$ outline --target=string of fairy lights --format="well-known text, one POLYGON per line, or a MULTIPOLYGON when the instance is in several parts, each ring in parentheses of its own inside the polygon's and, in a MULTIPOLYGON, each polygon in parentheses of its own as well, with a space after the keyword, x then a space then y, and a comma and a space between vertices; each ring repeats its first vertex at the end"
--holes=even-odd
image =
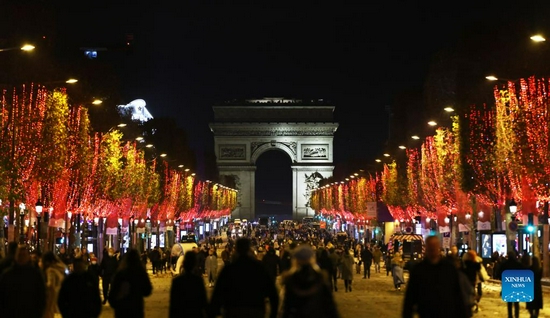
MULTIPOLYGON (((167 154, 161 154, 152 160, 145 160, 145 150, 155 146, 147 142, 142 148, 143 139, 123 140, 119 127, 106 133, 92 133, 87 108, 81 105, 70 105, 66 89, 62 88, 51 90, 40 84, 29 84, 9 90, 2 90, 0 97, 0 177, 10 182, 0 182, 0 198, 5 198, 2 202, 6 205, 11 199, 16 207, 21 202, 35 202, 42 201, 51 218, 64 218, 68 211, 79 214, 86 220, 115 215, 119 218, 150 218, 154 220, 191 220, 195 218, 218 218, 229 215, 237 206, 237 191, 222 184, 197 179, 195 173, 181 164, 173 169, 168 165, 167 154)), ((2 212, 7 212, 6 206, 2 206, 2 212)), ((31 214, 36 212, 29 209, 31 214)))
MULTIPOLYGON (((365 207, 361 200, 379 200, 385 203, 394 219, 403 222, 413 222, 419 218, 425 222, 435 220, 441 225, 448 223, 451 215, 461 223, 469 222, 474 212, 479 222, 492 222, 499 212, 503 214, 508 201, 518 202, 518 219, 532 213, 536 216, 541 213, 543 204, 550 199, 550 143, 549 138, 550 115, 548 111, 550 84, 547 78, 537 78, 533 77, 494 86, 495 105, 471 105, 460 116, 453 115, 450 127, 438 126, 432 135, 424 138, 418 148, 399 147, 406 152, 406 163, 398 163, 394 158, 389 162, 381 158, 377 160, 382 166, 381 172, 357 175, 340 182, 334 182, 314 190, 311 197, 312 207, 324 215, 337 215, 356 220, 368 219, 365 207)), ((445 112, 452 113, 453 109, 449 108, 445 112)), ((434 126, 438 123, 433 121, 429 124, 434 126)))

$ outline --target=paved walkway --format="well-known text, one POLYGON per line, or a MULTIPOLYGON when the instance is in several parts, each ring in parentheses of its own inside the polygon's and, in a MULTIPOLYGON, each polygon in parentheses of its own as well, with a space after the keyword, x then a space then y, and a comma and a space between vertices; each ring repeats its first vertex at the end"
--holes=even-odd
MULTIPOLYGON (((343 293, 343 281, 339 280, 339 291, 334 293, 336 302, 342 318, 379 317, 396 318, 400 317, 403 299, 405 291, 396 291, 393 287, 391 276, 386 276, 385 271, 381 273, 375 273, 373 268, 371 279, 362 279, 362 274, 356 274, 353 283, 353 292, 343 293)), ((154 288, 152 295, 145 300, 146 318, 164 318, 168 317, 169 296, 171 280, 171 274, 153 275, 149 270, 154 288)), ((501 300, 499 295, 500 289, 500 284, 496 282, 485 283, 483 290, 484 294, 480 304, 481 311, 473 316, 476 318, 483 318, 506 317, 506 303, 501 300)), ((544 288, 544 302, 547 307, 540 313, 540 317, 550 317, 550 288, 544 288)), ((115 316, 108 304, 103 306, 101 318, 112 318, 115 316)), ((525 308, 525 304, 521 303, 521 317, 528 317, 528 313, 525 308)), ((185 305, 185 301, 183 298, 180 304, 185 305)), ((206 288, 210 295, 212 289, 206 288)))

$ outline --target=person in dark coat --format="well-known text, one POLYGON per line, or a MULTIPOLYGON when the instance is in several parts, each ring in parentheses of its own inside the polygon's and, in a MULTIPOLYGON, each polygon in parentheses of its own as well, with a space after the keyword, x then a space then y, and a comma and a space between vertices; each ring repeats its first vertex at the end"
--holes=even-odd
POLYGON ((4 271, 0 276, 0 316, 5 317, 43 318, 46 303, 46 289, 44 277, 39 269, 31 264, 29 251, 27 245, 22 245, 17 248, 13 265, 4 271))
POLYGON ((526 307, 530 314, 530 318, 535 318, 539 317, 539 313, 543 306, 543 299, 541 279, 542 279, 542 270, 539 259, 537 257, 533 257, 531 261, 531 265, 530 269, 533 271, 534 277, 534 298, 532 302, 527 302, 526 307))
POLYGON ((63 318, 92 318, 99 317, 102 309, 102 304, 97 277, 91 272, 87 270, 85 258, 75 258, 73 265, 74 271, 65 278, 61 286, 58 297, 58 306, 63 318))
POLYGON ((329 282, 328 274, 320 269, 315 260, 315 253, 308 244, 302 244, 296 248, 293 254, 293 265, 289 271, 284 273, 282 279, 282 283, 284 290, 284 298, 282 301, 281 318, 305 318, 309 317, 328 318, 338 318, 339 315, 329 282))
POLYGON ((183 273, 175 277, 172 281, 170 295, 169 318, 184 317, 206 317, 206 311, 208 303, 204 279, 194 271, 197 265, 197 253, 192 251, 185 252, 183 263, 183 273), (181 302, 185 302, 184 306, 181 302))
MULTIPOLYGON (((524 269, 526 268, 518 261, 516 252, 513 250, 507 252, 507 258, 500 264, 498 273, 497 274, 497 279, 502 280, 502 273, 507 270, 524 269)), ((519 318, 519 302, 507 302, 508 318, 519 318)))
POLYGON ((104 301, 103 299, 103 304, 106 304, 109 293, 110 286, 114 275, 118 268, 119 264, 118 256, 115 253, 114 248, 110 247, 107 252, 104 256, 101 262, 100 267, 100 273, 102 280, 102 286, 104 301))
POLYGON ((360 256, 364 267, 363 279, 369 278, 370 280, 370 270, 372 263, 373 259, 373 255, 369 247, 365 246, 361 252, 360 256))
POLYGON ((420 318, 433 318, 437 317, 456 318, 465 318, 470 317, 471 309, 465 306, 466 302, 461 290, 459 271, 452 263, 445 260, 440 251, 441 242, 438 236, 428 236, 426 240, 425 258, 411 269, 409 281, 407 285, 402 312, 402 318, 412 318, 416 311, 420 318))
POLYGON ((268 273, 272 279, 273 282, 275 282, 279 271, 279 257, 276 255, 274 247, 270 246, 266 254, 262 259, 261 261, 265 268, 268 273))
POLYGON ((147 272, 145 268, 142 264, 139 252, 134 249, 130 249, 123 257, 119 268, 113 278, 111 289, 108 296, 109 304, 114 310, 115 314, 115 318, 127 317, 138 318, 144 318, 144 298, 151 294, 153 288, 147 272))
POLYGON ((223 267, 218 277, 211 299, 208 316, 213 318, 221 314, 222 308, 224 313, 224 318, 265 318, 266 308, 265 298, 269 298, 270 318, 276 318, 279 305, 279 300, 276 286, 262 264, 255 257, 251 249, 251 243, 248 238, 242 237, 236 241, 236 256, 231 263, 223 267))
POLYGON ((320 269, 325 272, 328 278, 330 289, 332 293, 333 288, 332 273, 333 269, 332 262, 329 256, 329 253, 326 248, 319 248, 318 251, 317 263, 320 269))

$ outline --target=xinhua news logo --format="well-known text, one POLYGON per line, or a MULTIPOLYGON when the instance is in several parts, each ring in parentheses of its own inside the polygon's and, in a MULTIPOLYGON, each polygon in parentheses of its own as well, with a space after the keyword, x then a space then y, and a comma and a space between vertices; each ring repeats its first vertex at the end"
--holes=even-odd
POLYGON ((524 270, 505 270, 502 274, 502 278, 501 282, 502 286, 502 300, 506 302, 529 302, 533 301, 534 297, 534 273, 530 270, 526 269, 524 270))

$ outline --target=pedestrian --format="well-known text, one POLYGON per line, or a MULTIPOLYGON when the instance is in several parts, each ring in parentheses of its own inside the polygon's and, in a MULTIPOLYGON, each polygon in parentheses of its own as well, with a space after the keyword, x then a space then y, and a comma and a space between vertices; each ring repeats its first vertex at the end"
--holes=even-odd
POLYGON ((385 255, 385 259, 384 259, 386 271, 386 276, 390 276, 389 275, 392 271, 392 266, 391 261, 393 257, 393 252, 392 254, 391 250, 388 250, 385 255))
POLYGON ((281 302, 280 318, 305 318, 309 317, 324 318, 338 318, 339 314, 332 293, 327 272, 322 271, 317 264, 315 258, 315 253, 311 247, 305 243, 296 248, 293 254, 293 264, 290 270, 283 275, 282 282, 283 289, 281 302))
POLYGON ((94 318, 99 317, 102 309, 102 304, 97 277, 90 271, 86 267, 86 262, 84 258, 76 258, 73 263, 73 272, 66 277, 61 286, 58 298, 58 306, 63 318, 94 318))
POLYGON ((541 309, 543 308, 543 299, 541 279, 542 279, 542 269, 540 263, 539 258, 533 257, 531 261, 531 265, 530 269, 533 271, 534 277, 534 297, 532 301, 526 303, 526 307, 530 314, 530 318, 537 318, 541 309))
POLYGON ((42 271, 44 275, 46 283, 46 305, 43 318, 53 318, 56 314, 60 312, 58 306, 58 296, 61 286, 66 274, 66 265, 55 255, 53 251, 47 251, 42 255, 41 263, 42 271))
POLYGON ((197 252, 189 251, 182 256, 183 260, 183 268, 182 273, 173 279, 171 285, 170 294, 169 317, 171 318, 186 317, 206 317, 207 301, 207 296, 203 278, 194 271, 197 266, 197 252), (186 305, 181 305, 183 300, 186 305))
POLYGON ((209 249, 208 254, 205 261, 205 269, 209 283, 208 284, 209 287, 213 287, 215 283, 217 277, 218 269, 218 260, 216 255, 215 254, 215 250, 213 247, 209 249))
MULTIPOLYGON (((517 251, 513 250, 508 251, 506 259, 501 263, 499 267, 499 271, 496 276, 496 278, 502 281, 502 273, 507 270, 525 269, 525 267, 518 261, 516 252, 517 251)), ((507 302, 507 306, 508 318, 519 318, 519 302, 507 302)))
POLYGON ((40 269, 32 265, 30 261, 30 254, 26 245, 19 245, 15 253, 14 263, 0 275, 0 312, 3 317, 43 318, 46 302, 46 290, 44 278, 40 269))
POLYGON ((366 278, 370 279, 370 269, 372 265, 373 258, 374 258, 373 254, 368 246, 365 246, 360 255, 364 268, 363 279, 367 279, 366 278))
POLYGON ((443 256, 440 251, 441 242, 438 236, 433 235, 426 238, 425 251, 425 255, 424 259, 413 267, 410 272, 410 276, 405 295, 402 311, 402 318, 412 318, 417 313, 420 318, 438 318, 442 317, 451 318, 465 318, 470 317, 466 308, 459 280, 459 271, 451 262, 445 261, 443 256))
POLYGON ((110 247, 104 255, 102 260, 100 264, 100 275, 102 279, 103 302, 103 305, 107 303, 110 288, 113 277, 118 268, 119 262, 117 255, 115 253, 114 248, 110 247))
POLYGON ((235 258, 231 263, 223 267, 218 277, 211 299, 209 310, 209 317, 215 317, 223 312, 225 318, 261 318, 265 317, 266 309, 266 298, 269 298, 269 318, 276 318, 279 302, 278 294, 276 286, 262 264, 255 258, 251 249, 251 243, 248 238, 242 237, 237 240, 236 245, 235 258))
POLYGON ((265 255, 261 261, 272 280, 275 284, 279 271, 279 258, 276 254, 275 248, 272 245, 268 247, 266 255, 265 255))
POLYGON ((341 267, 341 278, 344 282, 345 290, 345 292, 352 292, 353 273, 354 257, 352 256, 348 247, 345 247, 340 261, 341 267))
POLYGON ((134 249, 130 249, 123 257, 120 265, 112 280, 112 285, 108 295, 109 304, 114 310, 115 314, 115 318, 125 317, 140 318, 144 318, 144 298, 150 295, 153 288, 147 272, 145 268, 142 264, 139 252, 134 249))
POLYGON ((101 275, 101 268, 98 262, 97 258, 94 253, 90 253, 90 262, 87 269, 96 279, 97 280, 97 284, 99 287, 99 279, 101 275))
POLYGON ((382 253, 380 248, 377 244, 372 252, 373 256, 373 261, 375 268, 375 273, 380 273, 381 271, 380 264, 382 257, 382 253))
MULTIPOLYGON (((463 256, 462 262, 463 266, 461 270, 464 272, 470 283, 472 287, 472 293, 476 294, 475 290, 479 281, 481 273, 481 268, 482 264, 477 261, 477 253, 473 250, 468 250, 463 256)), ((478 312, 479 308, 477 296, 476 298, 474 312, 478 312)), ((479 295, 479 300, 481 297, 479 295)))
POLYGON ((392 258, 391 261, 392 275, 394 286, 397 291, 401 291, 401 285, 406 283, 405 282, 403 272, 404 261, 402 257, 400 252, 396 252, 392 258))
POLYGON ((152 271, 153 275, 157 274, 159 271, 161 259, 161 253, 158 246, 155 246, 154 249, 151 250, 149 254, 149 258, 151 262, 152 266, 152 271))
POLYGON ((221 252, 221 256, 224 266, 228 264, 229 264, 231 257, 231 249, 229 244, 226 244, 223 251, 221 252))
POLYGON ((336 248, 334 247, 330 247, 329 250, 329 257, 331 261, 331 267, 330 278, 332 282, 332 286, 334 287, 334 291, 337 292, 338 290, 337 284, 338 280, 338 269, 340 265, 341 261, 341 256, 336 252, 336 248))
POLYGON ((446 255, 445 259, 450 262, 458 269, 462 269, 463 267, 463 263, 461 258, 458 253, 458 247, 455 245, 451 247, 450 252, 446 255))

